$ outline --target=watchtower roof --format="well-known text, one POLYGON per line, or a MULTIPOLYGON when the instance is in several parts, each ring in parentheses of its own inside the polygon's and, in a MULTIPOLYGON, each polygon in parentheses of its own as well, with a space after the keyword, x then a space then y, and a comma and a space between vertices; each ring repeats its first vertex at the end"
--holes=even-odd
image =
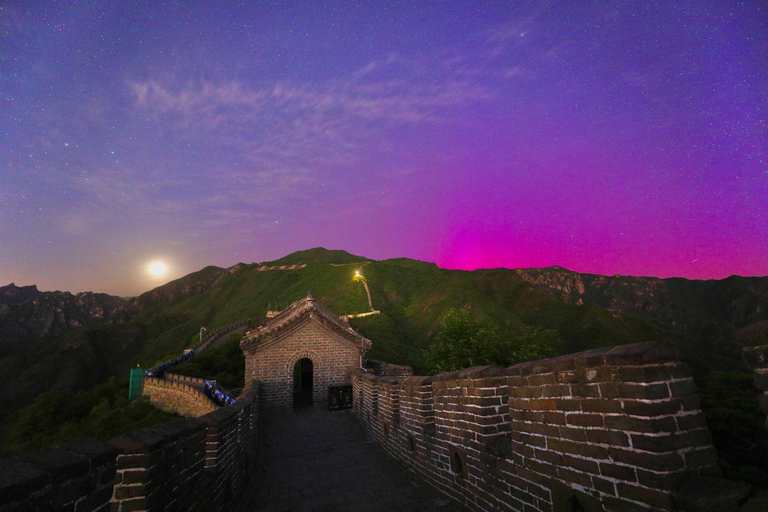
POLYGON ((345 322, 317 302, 309 291, 307 297, 295 302, 269 320, 265 324, 246 333, 240 344, 243 349, 254 349, 271 344, 270 341, 275 339, 279 334, 307 317, 316 318, 332 330, 355 345, 363 352, 371 348, 371 341, 359 334, 345 322))

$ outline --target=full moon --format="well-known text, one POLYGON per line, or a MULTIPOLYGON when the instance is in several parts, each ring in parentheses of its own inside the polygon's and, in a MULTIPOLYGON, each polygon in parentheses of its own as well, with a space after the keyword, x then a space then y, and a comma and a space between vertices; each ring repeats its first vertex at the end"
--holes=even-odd
POLYGON ((167 271, 167 265, 161 262, 153 262, 149 265, 148 269, 151 275, 156 276, 160 276, 164 275, 167 271))

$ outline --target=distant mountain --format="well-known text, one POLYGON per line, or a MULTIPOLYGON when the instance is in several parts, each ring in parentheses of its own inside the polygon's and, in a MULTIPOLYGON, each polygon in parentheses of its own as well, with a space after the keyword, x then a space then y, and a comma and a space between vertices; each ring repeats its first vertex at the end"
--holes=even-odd
POLYGON ((60 335, 77 328, 103 321, 127 302, 122 298, 100 293, 85 292, 74 295, 68 292, 53 291, 49 292, 40 292, 35 285, 19 287, 12 283, 8 285, 0 287, 0 344, 7 343, 26 338, 37 338, 60 335))
POLYGON ((362 257, 353 255, 343 250, 330 250, 320 247, 307 250, 297 251, 277 260, 263 263, 267 266, 291 265, 305 263, 316 263, 345 264, 370 261, 369 259, 362 257))
POLYGON ((262 264, 239 264, 230 268, 208 267, 128 300, 101 294, 68 294, 60 292, 38 292, 35 287, 0 287, 0 339, 18 341, 0 344, 0 407, 10 410, 25 405, 41 392, 53 389, 76 390, 101 382, 113 375, 123 375, 138 365, 145 367, 174 356, 196 341, 200 328, 215 329, 246 318, 263 318, 268 310, 282 309, 311 290, 314 297, 338 316, 369 311, 365 288, 352 278, 357 269, 367 278, 374 306, 381 314, 349 320, 351 324, 374 343, 368 357, 414 366, 417 371, 425 371, 421 351, 432 342, 450 308, 469 307, 474 316, 485 318, 503 329, 520 330, 525 326, 538 326, 557 331, 564 343, 563 352, 642 341, 667 340, 681 345, 688 353, 698 372, 714 368, 738 368, 741 364, 732 333, 754 322, 768 320, 768 277, 750 278, 733 277, 717 281, 703 281, 581 274, 557 267, 545 269, 491 269, 468 271, 441 269, 436 264, 403 258, 377 261, 343 252, 315 248, 262 264), (283 269, 275 267, 307 264, 301 268, 283 269))
POLYGON ((612 312, 633 314, 652 320, 668 332, 709 351, 722 355, 728 354, 738 357, 738 348, 733 341, 733 334, 740 329, 757 322, 768 320, 768 277, 747 277, 733 276, 720 280, 692 280, 681 278, 666 278, 619 276, 606 276, 573 272, 559 267, 516 269, 516 273, 522 278, 570 304, 593 304, 612 312))

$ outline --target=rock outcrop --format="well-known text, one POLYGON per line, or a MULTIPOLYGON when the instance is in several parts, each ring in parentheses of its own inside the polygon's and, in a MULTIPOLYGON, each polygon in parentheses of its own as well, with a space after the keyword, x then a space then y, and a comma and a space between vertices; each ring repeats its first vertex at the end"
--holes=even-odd
POLYGON ((106 294, 89 292, 74 294, 58 291, 40 292, 35 285, 18 287, 12 284, 0 287, 0 344, 22 339, 61 335, 73 329, 106 319, 127 302, 124 299, 106 294))

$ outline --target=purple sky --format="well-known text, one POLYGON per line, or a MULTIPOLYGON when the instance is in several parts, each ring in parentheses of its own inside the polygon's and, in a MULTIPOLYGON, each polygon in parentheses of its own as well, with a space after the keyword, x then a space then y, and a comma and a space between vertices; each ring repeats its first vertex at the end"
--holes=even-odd
POLYGON ((36 284, 41 288, 133 295, 210 264, 221 266, 274 259, 296 250, 324 246, 375 258, 412 257, 452 268, 559 266, 582 272, 709 279, 732 275, 768 275, 768 7, 759 1, 463 2, 327 2, 197 2, 55 2, 11 0, 0 5, 0 284, 36 284), (171 272, 150 279, 148 263, 163 260, 171 272))

